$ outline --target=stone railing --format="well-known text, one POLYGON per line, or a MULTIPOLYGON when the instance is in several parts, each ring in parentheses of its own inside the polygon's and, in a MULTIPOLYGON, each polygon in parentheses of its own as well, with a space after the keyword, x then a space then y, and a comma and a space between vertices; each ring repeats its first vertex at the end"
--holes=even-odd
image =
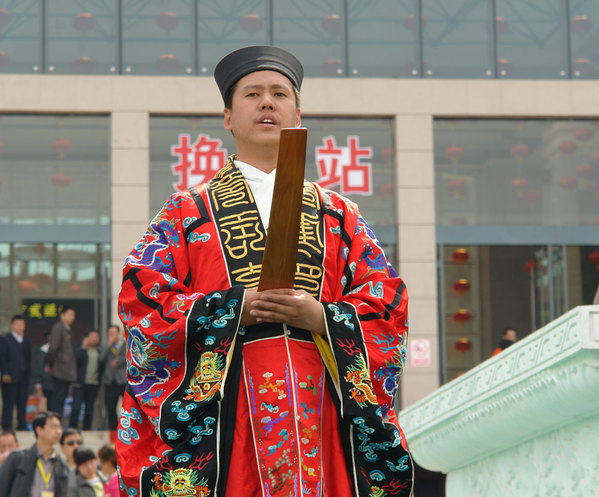
POLYGON ((576 308, 442 387, 417 403, 400 412, 400 420, 414 458, 423 468, 447 473, 446 497, 544 496, 575 497, 599 496, 599 306, 583 306, 576 308))

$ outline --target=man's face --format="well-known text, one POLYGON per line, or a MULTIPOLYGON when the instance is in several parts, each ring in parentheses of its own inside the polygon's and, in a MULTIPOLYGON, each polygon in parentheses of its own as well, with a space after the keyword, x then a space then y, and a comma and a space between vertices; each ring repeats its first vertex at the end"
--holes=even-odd
POLYGON ((75 311, 72 309, 70 309, 60 315, 63 322, 69 326, 73 324, 75 320, 76 314, 75 316, 75 311))
POLYGON ((90 332, 88 336, 88 346, 92 348, 94 348, 98 346, 100 341, 99 333, 97 332, 90 332))
POLYGON ((517 340, 517 334, 515 330, 511 329, 505 331, 504 336, 505 339, 514 342, 517 340))
POLYGON ((74 450, 79 447, 83 444, 83 437, 79 434, 72 434, 66 436, 61 446, 61 451, 68 459, 72 458, 74 450))
POLYGON ((11 434, 6 434, 4 435, 0 435, 0 454, 2 453, 9 452, 19 447, 15 439, 15 437, 11 434))
POLYGON ((115 327, 109 327, 107 333, 108 342, 113 343, 118 341, 119 334, 119 330, 115 327))
POLYGON ((11 325, 10 325, 12 330, 16 333, 20 335, 24 334, 25 326, 25 320, 21 319, 15 319, 17 320, 13 321, 11 325))
POLYGON ((287 77, 275 71, 257 71, 247 75, 238 81, 233 94, 231 109, 224 109, 224 128, 233 132, 236 142, 238 152, 246 147, 254 147, 278 145, 281 128, 301 126, 300 111, 296 107, 296 102, 292 84, 287 77))
POLYGON ((36 428, 38 435, 38 439, 43 440, 53 445, 59 442, 62 435, 62 427, 59 418, 51 417, 47 418, 46 422, 43 428, 36 428))

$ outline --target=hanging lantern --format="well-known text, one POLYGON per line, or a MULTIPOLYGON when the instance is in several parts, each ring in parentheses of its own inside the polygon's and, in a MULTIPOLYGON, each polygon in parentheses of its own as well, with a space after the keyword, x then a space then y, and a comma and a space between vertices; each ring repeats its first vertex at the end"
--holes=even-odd
POLYGON ((598 269, 599 271, 599 250, 592 252, 588 254, 588 259, 591 264, 595 265, 596 269, 598 269))
POLYGON ((444 153, 446 158, 450 160, 454 166, 463 156, 464 152, 462 147, 456 146, 450 146, 445 149, 444 153))
POLYGON ((510 181, 510 183, 511 188, 520 196, 524 196, 523 195, 528 187, 529 183, 527 179, 525 178, 516 178, 510 181))
POLYGON ((594 172, 594 168, 592 164, 580 164, 580 165, 576 167, 576 173, 580 176, 587 179, 593 176, 595 171, 594 172))
POLYGON ((10 57, 6 51, 0 50, 0 67, 2 67, 8 65, 10 62, 10 57))
POLYGON ((530 260, 526 262, 525 261, 524 268, 525 272, 529 275, 534 272, 534 271, 536 268, 536 261, 534 260, 530 260))
POLYGON ((531 207, 533 206, 541 199, 542 195, 540 191, 536 190, 529 190, 525 192, 524 192, 522 196, 523 200, 527 201, 530 205, 531 207))
POLYGON ((19 281, 18 286, 21 292, 26 293, 31 293, 37 290, 37 285, 38 284, 33 281, 29 280, 23 280, 19 281))
POLYGON ((325 62, 323 67, 323 71, 326 76, 336 76, 342 73, 342 63, 341 59, 330 59, 325 62))
POLYGON ((92 72, 94 65, 93 59, 87 56, 81 56, 76 58, 71 61, 71 66, 72 72, 82 74, 87 74, 92 72))
POLYGON ((583 142, 584 143, 588 142, 593 136, 593 130, 590 128, 576 128, 573 133, 575 138, 579 141, 583 142))
POLYGON ((66 153, 71 147, 71 141, 67 139, 58 139, 54 141, 53 146, 54 150, 58 153, 59 153, 61 159, 64 159, 66 153))
POLYGON ((177 56, 173 54, 164 54, 159 56, 155 63, 156 67, 160 72, 167 73, 171 73, 176 71, 179 67, 179 60, 177 56))
POLYGON ((530 153, 530 147, 527 145, 523 144, 519 144, 512 147, 510 151, 511 156, 515 158, 520 162, 522 162, 530 153))
POLYGON ((505 18, 501 17, 496 17, 495 20, 495 27, 497 35, 501 35, 506 33, 509 29, 509 24, 507 20, 505 18))
POLYGON ((172 30, 178 27, 179 23, 179 18, 177 14, 173 12, 162 12, 156 16, 155 20, 156 24, 168 34, 172 30))
POLYGON ((582 37, 592 29, 592 23, 588 17, 584 15, 576 16, 571 18, 570 22, 570 26, 571 30, 577 34, 582 37))
POLYGON ((0 8, 0 29, 1 29, 10 23, 12 17, 11 12, 4 8, 0 8))
POLYGON ((51 180, 53 184, 57 187, 61 188, 69 185, 71 181, 71 179, 68 175, 60 173, 57 173, 52 176, 51 180))
POLYGON ((460 266, 469 260, 469 254, 467 249, 465 248, 458 248, 453 252, 452 256, 452 260, 460 265, 460 266))
POLYGON ((502 76, 506 76, 511 74, 512 69, 512 65, 510 61, 505 58, 501 58, 497 60, 497 69, 498 73, 502 76))
POLYGON ((329 33, 334 34, 340 30, 341 20, 340 16, 336 14, 330 14, 332 15, 325 16, 322 21, 322 26, 323 30, 329 33))
POLYGON ((455 342, 454 347, 456 351, 463 355, 470 351, 472 347, 471 341, 469 339, 465 338, 460 338, 455 342))
POLYGON ((79 31, 84 34, 91 30, 95 27, 96 20, 93 14, 88 12, 80 13, 73 17, 72 23, 73 27, 79 31))
POLYGON ((578 183, 576 179, 577 178, 571 177, 573 176, 570 176, 566 177, 562 177, 559 182, 560 186, 566 190, 572 190, 576 188, 578 183))
POLYGON ((562 142, 558 145, 558 147, 559 151, 565 154, 570 154, 576 151, 578 147, 578 146, 575 141, 567 140, 562 142))
POLYGON ((471 319, 471 315, 469 311, 465 309, 458 309, 453 315, 453 317, 454 321, 458 322, 458 323, 463 325, 471 319))
POLYGON ((81 288, 80 284, 76 283, 74 283, 69 286, 70 293, 78 293, 81 289, 81 288))
POLYGON ((470 288, 470 284, 468 280, 465 278, 461 278, 454 282, 452 289, 458 293, 462 296, 467 292, 468 292, 470 288))
POLYGON ((572 68, 575 73, 575 75, 586 76, 593 74, 594 70, 594 66, 590 59, 586 58, 577 58, 572 64, 572 68))
POLYGON ((240 21, 240 24, 243 30, 251 34, 253 34, 262 29, 262 21, 261 17, 257 14, 249 14, 242 17, 240 21))
POLYGON ((465 181, 461 179, 455 179, 447 182, 446 186, 449 191, 454 199, 459 199, 463 197, 466 191, 465 181))

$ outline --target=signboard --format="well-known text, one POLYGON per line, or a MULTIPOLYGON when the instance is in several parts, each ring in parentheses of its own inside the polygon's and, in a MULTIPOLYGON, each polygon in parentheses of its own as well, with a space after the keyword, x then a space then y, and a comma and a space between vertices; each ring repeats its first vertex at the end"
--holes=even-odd
POLYGON ((415 339, 411 338, 409 342, 410 344, 410 351, 411 365, 417 367, 427 367, 431 366, 431 343, 429 339, 415 339))

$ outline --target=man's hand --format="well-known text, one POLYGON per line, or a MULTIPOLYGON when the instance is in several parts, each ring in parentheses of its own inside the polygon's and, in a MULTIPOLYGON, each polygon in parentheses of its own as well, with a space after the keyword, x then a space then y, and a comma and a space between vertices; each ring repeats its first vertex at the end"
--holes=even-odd
POLYGON ((244 314, 249 313, 247 324, 255 324, 263 322, 285 323, 294 327, 308 330, 322 335, 325 334, 325 325, 323 309, 319 301, 303 290, 298 291, 291 289, 274 289, 261 292, 253 290, 246 290, 246 299, 242 315, 242 324, 244 324, 244 314))

